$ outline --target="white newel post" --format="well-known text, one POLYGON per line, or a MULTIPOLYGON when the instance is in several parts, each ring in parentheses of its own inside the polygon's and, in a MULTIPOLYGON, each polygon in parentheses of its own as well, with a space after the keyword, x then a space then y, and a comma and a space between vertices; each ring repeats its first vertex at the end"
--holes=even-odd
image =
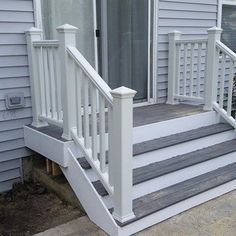
POLYGON ((179 40, 181 37, 181 32, 177 31, 173 31, 168 34, 169 36, 169 40, 168 65, 168 93, 167 104, 175 104, 177 103, 174 96, 176 92, 176 58, 176 40, 179 40))
POLYGON ((114 187, 114 210, 113 214, 114 218, 120 222, 124 222, 133 218, 134 217, 132 199, 133 177, 133 167, 132 163, 133 155, 133 98, 137 92, 125 87, 121 87, 111 91, 113 98, 113 121, 112 130, 113 146, 111 156, 111 169, 112 180, 114 187))
POLYGON ((32 113, 33 119, 32 126, 37 127, 47 126, 48 124, 45 122, 39 120, 39 115, 41 115, 40 94, 39 85, 39 81, 37 69, 37 61, 35 51, 33 44, 34 41, 38 41, 42 40, 42 31, 39 29, 33 27, 31 28, 25 32, 26 36, 27 45, 28 57, 29 70, 30 80, 31 97, 32 107, 32 113))
POLYGON ((216 102, 217 98, 217 80, 218 70, 217 63, 219 59, 217 54, 216 51, 216 43, 221 37, 222 29, 215 27, 208 29, 208 39, 207 54, 206 67, 205 96, 205 103, 204 110, 212 110, 213 102, 216 102))
POLYGON ((61 90, 62 98, 63 121, 63 133, 62 137, 68 140, 71 140, 71 128, 76 127, 76 117, 75 110, 76 104, 75 99, 75 76, 73 76, 74 70, 72 72, 69 57, 67 51, 67 46, 76 46, 76 34, 79 29, 75 27, 67 24, 60 26, 56 28, 59 34, 60 54, 59 52, 61 64, 61 77, 62 79, 61 84, 62 92, 61 90))

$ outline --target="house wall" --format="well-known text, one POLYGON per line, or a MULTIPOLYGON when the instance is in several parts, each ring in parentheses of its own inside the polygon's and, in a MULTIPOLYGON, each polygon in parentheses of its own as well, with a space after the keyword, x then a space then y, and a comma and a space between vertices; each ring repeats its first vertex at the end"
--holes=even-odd
POLYGON ((158 34, 157 73, 157 102, 162 103, 166 101, 168 82, 167 84, 168 74, 168 32, 175 30, 181 31, 184 39, 195 38, 207 38, 207 29, 217 25, 218 0, 194 0, 196 1, 188 0, 159 0, 159 8, 158 15, 159 13, 158 26, 158 34))
POLYGON ((23 125, 31 123, 31 107, 29 81, 29 77, 26 44, 24 31, 34 25, 33 5, 32 0, 0 0, 0 192, 9 190, 14 182, 21 180, 21 158, 30 155, 30 152, 24 147, 23 130, 23 125), (17 92, 23 92, 25 97, 25 106, 23 109, 11 110, 6 110, 5 103, 5 95, 9 93, 14 93, 17 92))

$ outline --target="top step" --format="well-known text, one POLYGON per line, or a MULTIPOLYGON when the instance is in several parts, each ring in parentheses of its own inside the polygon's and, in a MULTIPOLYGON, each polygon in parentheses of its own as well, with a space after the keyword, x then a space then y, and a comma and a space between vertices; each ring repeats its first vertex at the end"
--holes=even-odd
MULTIPOLYGON (((223 132, 230 131, 228 130, 233 130, 233 127, 225 123, 220 123, 218 124, 212 125, 180 133, 179 133, 165 137, 160 138, 136 144, 133 145, 133 155, 135 156, 160 149, 179 144, 189 141, 205 137, 223 132)), ((83 169, 90 169, 91 167, 85 158, 79 158, 78 160, 83 169)))

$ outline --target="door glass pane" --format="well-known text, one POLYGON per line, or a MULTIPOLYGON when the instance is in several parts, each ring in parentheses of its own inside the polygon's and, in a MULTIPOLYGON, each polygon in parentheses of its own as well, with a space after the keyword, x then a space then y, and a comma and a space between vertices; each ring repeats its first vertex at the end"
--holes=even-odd
POLYGON ((43 27, 44 31, 45 39, 56 39, 57 37, 56 27, 67 23, 77 27, 79 30, 77 36, 77 48, 94 67, 94 34, 93 11, 93 0, 41 0, 42 6, 42 11, 43 27))
POLYGON ((236 52, 236 39, 235 41, 236 35, 236 6, 227 5, 223 5, 222 18, 222 30, 223 28, 222 37, 222 42, 235 52, 236 52))
POLYGON ((141 101, 145 101, 147 97, 148 63, 148 0, 111 0, 107 1, 108 23, 108 75, 109 84, 112 88, 116 88, 120 86, 125 86, 138 91, 135 99, 141 101))

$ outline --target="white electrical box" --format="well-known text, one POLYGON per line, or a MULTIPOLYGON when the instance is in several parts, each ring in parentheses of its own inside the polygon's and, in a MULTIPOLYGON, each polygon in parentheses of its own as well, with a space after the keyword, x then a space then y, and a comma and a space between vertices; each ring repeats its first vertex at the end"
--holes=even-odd
POLYGON ((10 93, 5 96, 6 108, 9 109, 16 109, 23 108, 25 106, 24 95, 23 93, 10 93))

